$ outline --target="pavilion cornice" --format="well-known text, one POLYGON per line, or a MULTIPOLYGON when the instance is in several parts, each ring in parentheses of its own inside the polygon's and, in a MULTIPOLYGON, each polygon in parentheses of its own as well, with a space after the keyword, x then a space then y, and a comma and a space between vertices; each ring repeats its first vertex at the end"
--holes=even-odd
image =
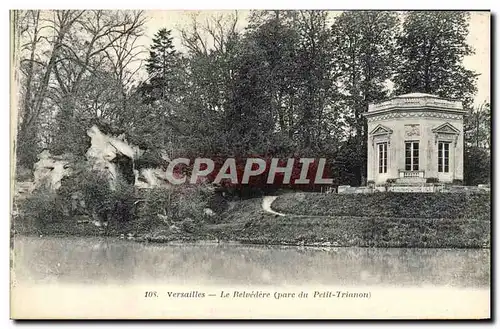
POLYGON ((368 112, 375 112, 395 108, 401 109, 420 108, 430 108, 450 110, 463 110, 463 105, 461 101, 442 98, 433 95, 421 94, 409 94, 405 95, 400 95, 384 101, 368 105, 368 112))
MULTIPOLYGON (((396 114, 427 112, 448 114, 461 115, 461 116, 465 115, 468 111, 461 109, 457 109, 447 108, 436 106, 427 106, 423 107, 421 106, 407 107, 393 106, 395 107, 390 107, 379 110, 375 110, 363 113, 366 118, 370 118, 389 114, 398 115, 396 114)), ((407 116, 415 116, 417 115, 410 114, 407 116)), ((434 117, 437 115, 429 115, 434 117)), ((424 114, 419 116, 425 116, 424 114)), ((406 116, 405 114, 401 116, 406 116)))

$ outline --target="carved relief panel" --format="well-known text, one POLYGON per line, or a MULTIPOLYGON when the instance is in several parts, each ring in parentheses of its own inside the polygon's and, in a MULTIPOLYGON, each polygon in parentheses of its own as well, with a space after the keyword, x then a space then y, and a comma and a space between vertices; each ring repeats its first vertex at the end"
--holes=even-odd
POLYGON ((419 137, 420 135, 420 125, 418 124, 406 124, 404 127, 405 137, 410 139, 415 137, 419 137))

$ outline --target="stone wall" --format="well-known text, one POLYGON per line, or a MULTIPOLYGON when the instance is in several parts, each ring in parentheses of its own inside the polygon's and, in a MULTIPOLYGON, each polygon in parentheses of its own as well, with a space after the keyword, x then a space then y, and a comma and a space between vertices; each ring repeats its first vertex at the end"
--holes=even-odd
POLYGON ((369 136, 368 147, 368 180, 372 180, 378 184, 384 183, 388 178, 399 178, 399 170, 405 170, 405 141, 419 141, 419 170, 424 170, 424 178, 434 177, 437 178, 442 182, 451 182, 455 179, 463 180, 463 124, 461 119, 416 117, 408 117, 410 118, 387 119, 368 122, 368 131, 375 129, 379 124, 392 130, 388 137, 388 169, 386 174, 379 174, 378 169, 378 160, 377 141, 383 141, 369 136), (437 142, 440 140, 432 130, 445 123, 448 123, 460 131, 457 140, 452 140, 450 146, 450 169, 449 173, 438 173, 438 163, 437 165, 438 153, 437 142), (416 127, 414 135, 409 135, 405 128, 411 126, 416 127))
POLYGON ((460 186, 440 184, 430 184, 412 185, 401 185, 397 184, 391 185, 379 185, 368 187, 352 187, 347 185, 339 186, 336 193, 343 194, 373 193, 384 192, 409 193, 482 193, 486 193, 490 192, 490 187, 482 185, 476 186, 460 186))

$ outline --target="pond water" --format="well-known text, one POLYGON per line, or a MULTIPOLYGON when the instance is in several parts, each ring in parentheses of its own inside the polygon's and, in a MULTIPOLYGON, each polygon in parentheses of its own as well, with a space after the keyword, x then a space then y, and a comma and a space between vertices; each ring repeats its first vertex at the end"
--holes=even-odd
POLYGON ((152 244, 116 239, 63 237, 59 238, 19 237, 13 239, 13 266, 15 281, 36 284, 70 283, 75 284, 138 284, 151 283, 185 285, 241 285, 278 286, 314 284, 318 285, 418 287, 432 286, 466 288, 490 288, 490 251, 478 249, 422 249, 348 248, 316 248, 242 245, 238 244, 152 244))

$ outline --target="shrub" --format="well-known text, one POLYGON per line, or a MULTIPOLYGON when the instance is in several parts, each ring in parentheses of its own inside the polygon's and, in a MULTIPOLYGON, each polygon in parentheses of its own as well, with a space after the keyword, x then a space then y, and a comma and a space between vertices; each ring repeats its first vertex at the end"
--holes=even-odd
POLYGON ((172 218, 171 214, 172 210, 171 203, 171 190, 167 188, 155 188, 151 189, 145 189, 140 191, 140 195, 137 201, 137 209, 136 213, 138 220, 137 226, 141 227, 149 227, 153 225, 170 224, 169 220, 172 218))
POLYGON ((108 211, 107 216, 108 220, 117 228, 123 228, 121 227, 135 218, 135 204, 136 198, 134 186, 126 183, 124 180, 120 179, 116 182, 116 187, 111 192, 104 204, 106 204, 105 209, 108 211))
POLYGON ((396 178, 389 178, 386 180, 386 184, 392 184, 396 183, 396 178))
POLYGON ((49 224, 61 222, 67 219, 64 200, 63 200, 55 193, 49 190, 41 189, 36 191, 22 202, 20 206, 20 211, 21 215, 17 223, 18 224, 22 223, 24 231, 42 230, 44 228, 49 224))
MULTIPOLYGON (((212 188, 203 185, 175 186, 136 191, 135 187, 121 179, 116 180, 115 188, 111 189, 106 175, 101 172, 81 168, 72 175, 63 179, 61 186, 57 193, 42 189, 36 192, 24 205, 24 217, 31 218, 38 226, 43 227, 48 222, 55 222, 74 218, 75 212, 75 200, 82 200, 84 204, 80 214, 109 223, 105 233, 121 233, 128 231, 148 230, 156 227, 160 228, 175 227, 180 228, 185 232, 191 233, 206 220, 216 221, 218 217, 212 213, 205 215, 205 208, 222 203, 221 199, 214 201, 215 194, 212 188)), ((55 229, 62 232, 71 226, 70 222, 55 229)), ((96 228, 93 225, 83 229, 85 232, 96 228)))
POLYGON ((72 226, 76 221, 74 217, 77 211, 81 211, 79 215, 85 215, 99 218, 106 221, 113 212, 117 200, 123 200, 127 198, 119 198, 117 194, 112 192, 105 176, 101 172, 89 171, 78 167, 72 175, 64 178, 61 182, 61 186, 56 192, 43 185, 36 190, 25 200, 20 204, 21 220, 29 224, 24 228, 28 230, 34 229, 41 230, 45 229, 48 224, 55 224, 67 220, 69 222, 54 226, 47 231, 69 232, 72 230, 72 226), (84 205, 83 209, 75 209, 75 205, 80 206, 80 200, 83 200, 84 205))
POLYGON ((208 202, 211 197, 213 193, 208 187, 200 185, 202 186, 197 186, 189 187, 182 189, 179 194, 179 199, 177 207, 178 209, 178 215, 179 219, 193 218, 196 219, 202 219, 204 215, 204 209, 208 206, 208 202))
POLYGON ((453 185, 461 185, 459 186, 463 185, 463 180, 459 179, 453 179, 452 184, 453 185))
POLYGON ((33 171, 28 168, 24 166, 19 165, 16 167, 15 176, 16 181, 22 182, 25 181, 32 181, 33 179, 33 171))
POLYGON ((126 183, 123 179, 117 178, 114 191, 110 186, 105 173, 99 171, 89 170, 80 170, 79 172, 63 180, 58 193, 66 204, 70 205, 71 199, 76 192, 82 197, 85 204, 86 215, 108 222, 108 227, 112 229, 119 229, 123 228, 125 224, 134 218, 135 196, 134 186, 126 183))
POLYGON ((465 148, 464 161, 464 178, 466 185, 471 186, 475 186, 479 184, 485 184, 491 182, 491 158, 490 151, 486 149, 479 147, 470 146, 465 148))
POLYGON ((138 207, 137 216, 141 226, 157 226, 166 225, 168 226, 181 223, 183 228, 187 228, 192 229, 194 223, 201 223, 204 219, 204 210, 208 205, 208 203, 213 194, 211 190, 203 186, 170 186, 166 188, 157 188, 141 191, 140 206, 138 207))
POLYGON ((439 181, 439 179, 435 177, 430 177, 426 179, 426 183, 438 183, 439 181))
POLYGON ((105 174, 99 171, 89 170, 82 169, 72 175, 64 178, 61 182, 61 186, 57 193, 65 202, 69 204, 73 194, 78 193, 81 195, 85 203, 86 209, 89 215, 95 214, 101 217, 105 217, 112 207, 111 202, 111 196, 112 192, 105 174))
POLYGON ((182 220, 181 224, 182 230, 186 232, 191 233, 195 232, 196 228, 195 220, 194 222, 191 218, 187 218, 183 220, 182 220))

